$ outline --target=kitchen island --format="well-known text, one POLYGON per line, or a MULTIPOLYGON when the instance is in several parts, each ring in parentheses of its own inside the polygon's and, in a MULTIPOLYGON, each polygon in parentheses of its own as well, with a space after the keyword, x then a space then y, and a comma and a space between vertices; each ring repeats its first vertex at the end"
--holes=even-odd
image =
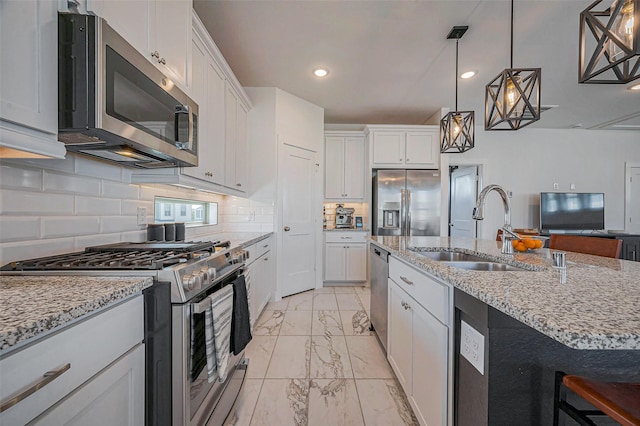
MULTIPOLYGON (((466 425, 551 424, 554 372, 560 369, 572 374, 585 374, 597 379, 640 381, 640 264, 633 262, 567 252, 566 283, 560 284, 561 272, 552 267, 551 251, 545 248, 532 253, 517 253, 510 257, 500 254, 500 242, 469 239, 433 237, 371 237, 371 243, 391 251, 391 256, 450 287, 452 296, 447 300, 451 314, 449 357, 451 372, 448 385, 451 411, 447 424, 466 425), (460 269, 420 255, 420 251, 455 251, 503 263, 524 269, 495 272, 460 269), (475 330, 484 346, 478 349, 481 354, 475 365, 461 354, 461 328, 463 322, 475 330)), ((427 370, 413 374, 430 374, 427 370)), ((416 300, 423 304, 431 302, 416 300)))

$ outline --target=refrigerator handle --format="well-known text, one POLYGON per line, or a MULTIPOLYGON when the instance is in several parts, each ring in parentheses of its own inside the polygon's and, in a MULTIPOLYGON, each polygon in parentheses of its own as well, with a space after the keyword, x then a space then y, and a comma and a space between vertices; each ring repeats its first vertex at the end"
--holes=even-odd
POLYGON ((406 202, 405 197, 405 189, 401 189, 401 194, 400 215, 400 235, 402 236, 406 235, 405 230, 406 232, 406 210, 405 206, 406 202))
POLYGON ((405 197, 406 201, 406 207, 405 205, 406 213, 406 231, 405 235, 410 237, 411 231, 411 190, 407 188, 405 197))

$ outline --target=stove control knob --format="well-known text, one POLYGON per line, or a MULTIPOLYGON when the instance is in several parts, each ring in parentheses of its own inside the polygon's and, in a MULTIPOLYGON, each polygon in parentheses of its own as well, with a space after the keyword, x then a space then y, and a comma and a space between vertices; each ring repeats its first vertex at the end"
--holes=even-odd
POLYGON ((192 276, 190 275, 185 275, 183 276, 182 277, 182 285, 184 289, 188 291, 192 289, 191 287, 191 283, 190 283, 192 276))
POLYGON ((217 272, 216 269, 217 268, 209 267, 207 272, 208 272, 210 282, 216 279, 217 272))
POLYGON ((195 272, 190 281, 192 290, 197 290, 201 289, 203 280, 203 273, 199 272, 195 272))

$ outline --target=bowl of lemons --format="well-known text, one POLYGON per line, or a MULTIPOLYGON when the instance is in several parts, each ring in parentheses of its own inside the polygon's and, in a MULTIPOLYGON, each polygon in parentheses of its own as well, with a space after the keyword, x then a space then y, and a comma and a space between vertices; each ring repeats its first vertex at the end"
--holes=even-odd
POLYGON ((523 235, 518 239, 512 240, 512 244, 515 251, 519 252, 523 252, 534 251, 544 247, 546 241, 549 237, 539 236, 523 235))

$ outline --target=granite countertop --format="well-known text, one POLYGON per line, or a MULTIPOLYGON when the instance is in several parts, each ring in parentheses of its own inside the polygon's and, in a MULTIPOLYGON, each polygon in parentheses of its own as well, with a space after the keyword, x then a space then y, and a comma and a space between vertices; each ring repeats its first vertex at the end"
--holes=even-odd
POLYGON ((133 295, 152 285, 153 281, 151 277, 108 277, 52 276, 0 276, 0 298, 2 302, 0 312, 0 353, 14 348, 31 338, 44 336, 48 332, 113 303, 133 295))
POLYGON ((496 241, 440 237, 375 237, 369 237, 373 243, 389 250, 391 254, 412 264, 538 331, 572 348, 579 349, 627 349, 640 350, 640 262, 635 262, 567 252, 566 283, 560 285, 560 271, 552 267, 550 249, 540 249, 532 253, 517 253, 509 259, 500 253, 500 243, 496 241), (422 257, 410 248, 420 251, 458 251, 481 256, 529 269, 525 271, 491 272, 464 270, 422 257))
POLYGON ((369 232, 369 228, 324 228, 323 231, 328 232, 369 232))

